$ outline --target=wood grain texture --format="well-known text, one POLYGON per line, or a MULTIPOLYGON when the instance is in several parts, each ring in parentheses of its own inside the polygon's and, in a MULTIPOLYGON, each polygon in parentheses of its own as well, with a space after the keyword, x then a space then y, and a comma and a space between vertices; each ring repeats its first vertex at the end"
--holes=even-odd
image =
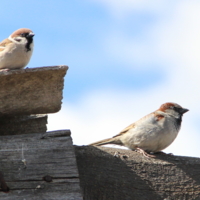
POLYGON ((0 136, 0 170, 3 172, 5 181, 9 187, 10 191, 7 193, 0 191, 0 199, 3 200, 54 200, 82 200, 82 195, 80 190, 78 170, 77 170, 76 161, 69 130, 62 130, 58 131, 54 131, 45 133, 30 134, 7 136, 0 136), (51 180, 49 182, 44 180, 51 180))
POLYGON ((30 68, 17 70, 13 70, 0 72, 0 116, 10 115, 11 116, 21 115, 38 114, 54 113, 59 111, 61 107, 62 93, 64 82, 64 77, 69 67, 63 65, 61 66, 44 67, 36 68, 30 68))
POLYGON ((102 147, 84 146, 76 146, 75 149, 80 178, 81 187, 83 191, 84 199, 87 200, 144 200, 175 200, 179 199, 184 200, 189 200, 193 199, 198 200, 200 199, 200 159, 198 158, 164 155, 157 154, 155 159, 153 158, 147 158, 136 152, 129 150, 102 147))
POLYGON ((47 125, 46 127, 47 121, 47 115, 43 115, 29 115, 23 116, 25 115, 19 116, 12 116, 14 117, 8 116, 1 116, 0 119, 0 135, 15 135, 22 134, 35 133, 39 133, 46 132, 47 130, 47 125))

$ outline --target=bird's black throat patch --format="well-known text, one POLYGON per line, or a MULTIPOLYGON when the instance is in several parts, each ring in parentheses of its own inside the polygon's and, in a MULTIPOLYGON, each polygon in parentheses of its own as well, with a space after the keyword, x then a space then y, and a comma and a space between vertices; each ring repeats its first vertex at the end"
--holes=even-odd
POLYGON ((176 129, 179 130, 182 122, 182 115, 181 115, 177 118, 175 118, 176 122, 176 129))
POLYGON ((27 41, 27 44, 25 45, 27 53, 29 51, 31 51, 31 47, 30 46, 33 41, 33 38, 31 37, 26 37, 27 41))

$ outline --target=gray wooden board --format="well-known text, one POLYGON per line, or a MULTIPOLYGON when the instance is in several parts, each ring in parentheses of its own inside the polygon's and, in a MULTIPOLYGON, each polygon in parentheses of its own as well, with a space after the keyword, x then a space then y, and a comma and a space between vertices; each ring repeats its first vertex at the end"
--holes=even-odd
POLYGON ((69 130, 59 130, 61 131, 56 131, 44 133, 30 134, 6 136, 0 136, 0 171, 3 172, 5 181, 9 187, 10 191, 7 193, 0 191, 0 200, 29 200, 27 199, 35 200, 81 200, 82 198, 79 183, 79 179, 74 152, 69 130), (52 176, 52 182, 48 182, 44 180, 45 176, 52 176))
POLYGON ((39 114, 54 113, 59 111, 61 107, 62 93, 63 88, 64 84, 64 77, 68 68, 67 66, 63 65, 61 66, 44 67, 36 68, 31 68, 16 70, 4 71, 0 72, 0 116, 10 115, 13 116, 20 115, 39 114))
POLYGON ((80 182, 84 197, 85 200, 142 200, 196 200, 200 200, 200 158, 196 158, 170 155, 156 154, 156 158, 147 158, 136 152, 129 150, 102 147, 86 146, 75 147, 76 155, 80 178, 80 182))

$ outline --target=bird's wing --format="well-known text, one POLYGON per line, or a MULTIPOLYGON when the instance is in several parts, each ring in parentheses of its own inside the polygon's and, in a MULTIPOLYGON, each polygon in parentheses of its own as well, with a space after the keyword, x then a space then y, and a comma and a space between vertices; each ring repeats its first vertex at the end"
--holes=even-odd
POLYGON ((12 43, 12 41, 8 39, 4 39, 1 43, 0 41, 0 51, 3 51, 8 44, 11 43, 12 43))
POLYGON ((140 125, 141 127, 142 123, 145 127, 145 125, 150 123, 151 124, 153 123, 154 125, 156 120, 157 121, 163 118, 165 116, 159 115, 156 116, 156 112, 152 112, 154 113, 150 113, 150 114, 143 117, 137 121, 131 124, 125 128, 118 134, 113 137, 115 137, 120 136, 124 134, 129 131, 129 130, 134 128, 138 125, 140 125))
POLYGON ((125 128, 118 134, 112 137, 116 137, 124 134, 131 129, 135 127, 135 123, 133 123, 131 124, 125 128))

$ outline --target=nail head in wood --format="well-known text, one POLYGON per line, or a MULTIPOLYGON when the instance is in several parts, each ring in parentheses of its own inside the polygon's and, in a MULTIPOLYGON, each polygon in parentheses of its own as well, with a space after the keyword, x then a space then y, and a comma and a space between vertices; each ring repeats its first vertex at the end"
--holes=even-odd
POLYGON ((47 182, 52 182, 52 177, 49 175, 47 175, 43 177, 43 180, 47 182))

